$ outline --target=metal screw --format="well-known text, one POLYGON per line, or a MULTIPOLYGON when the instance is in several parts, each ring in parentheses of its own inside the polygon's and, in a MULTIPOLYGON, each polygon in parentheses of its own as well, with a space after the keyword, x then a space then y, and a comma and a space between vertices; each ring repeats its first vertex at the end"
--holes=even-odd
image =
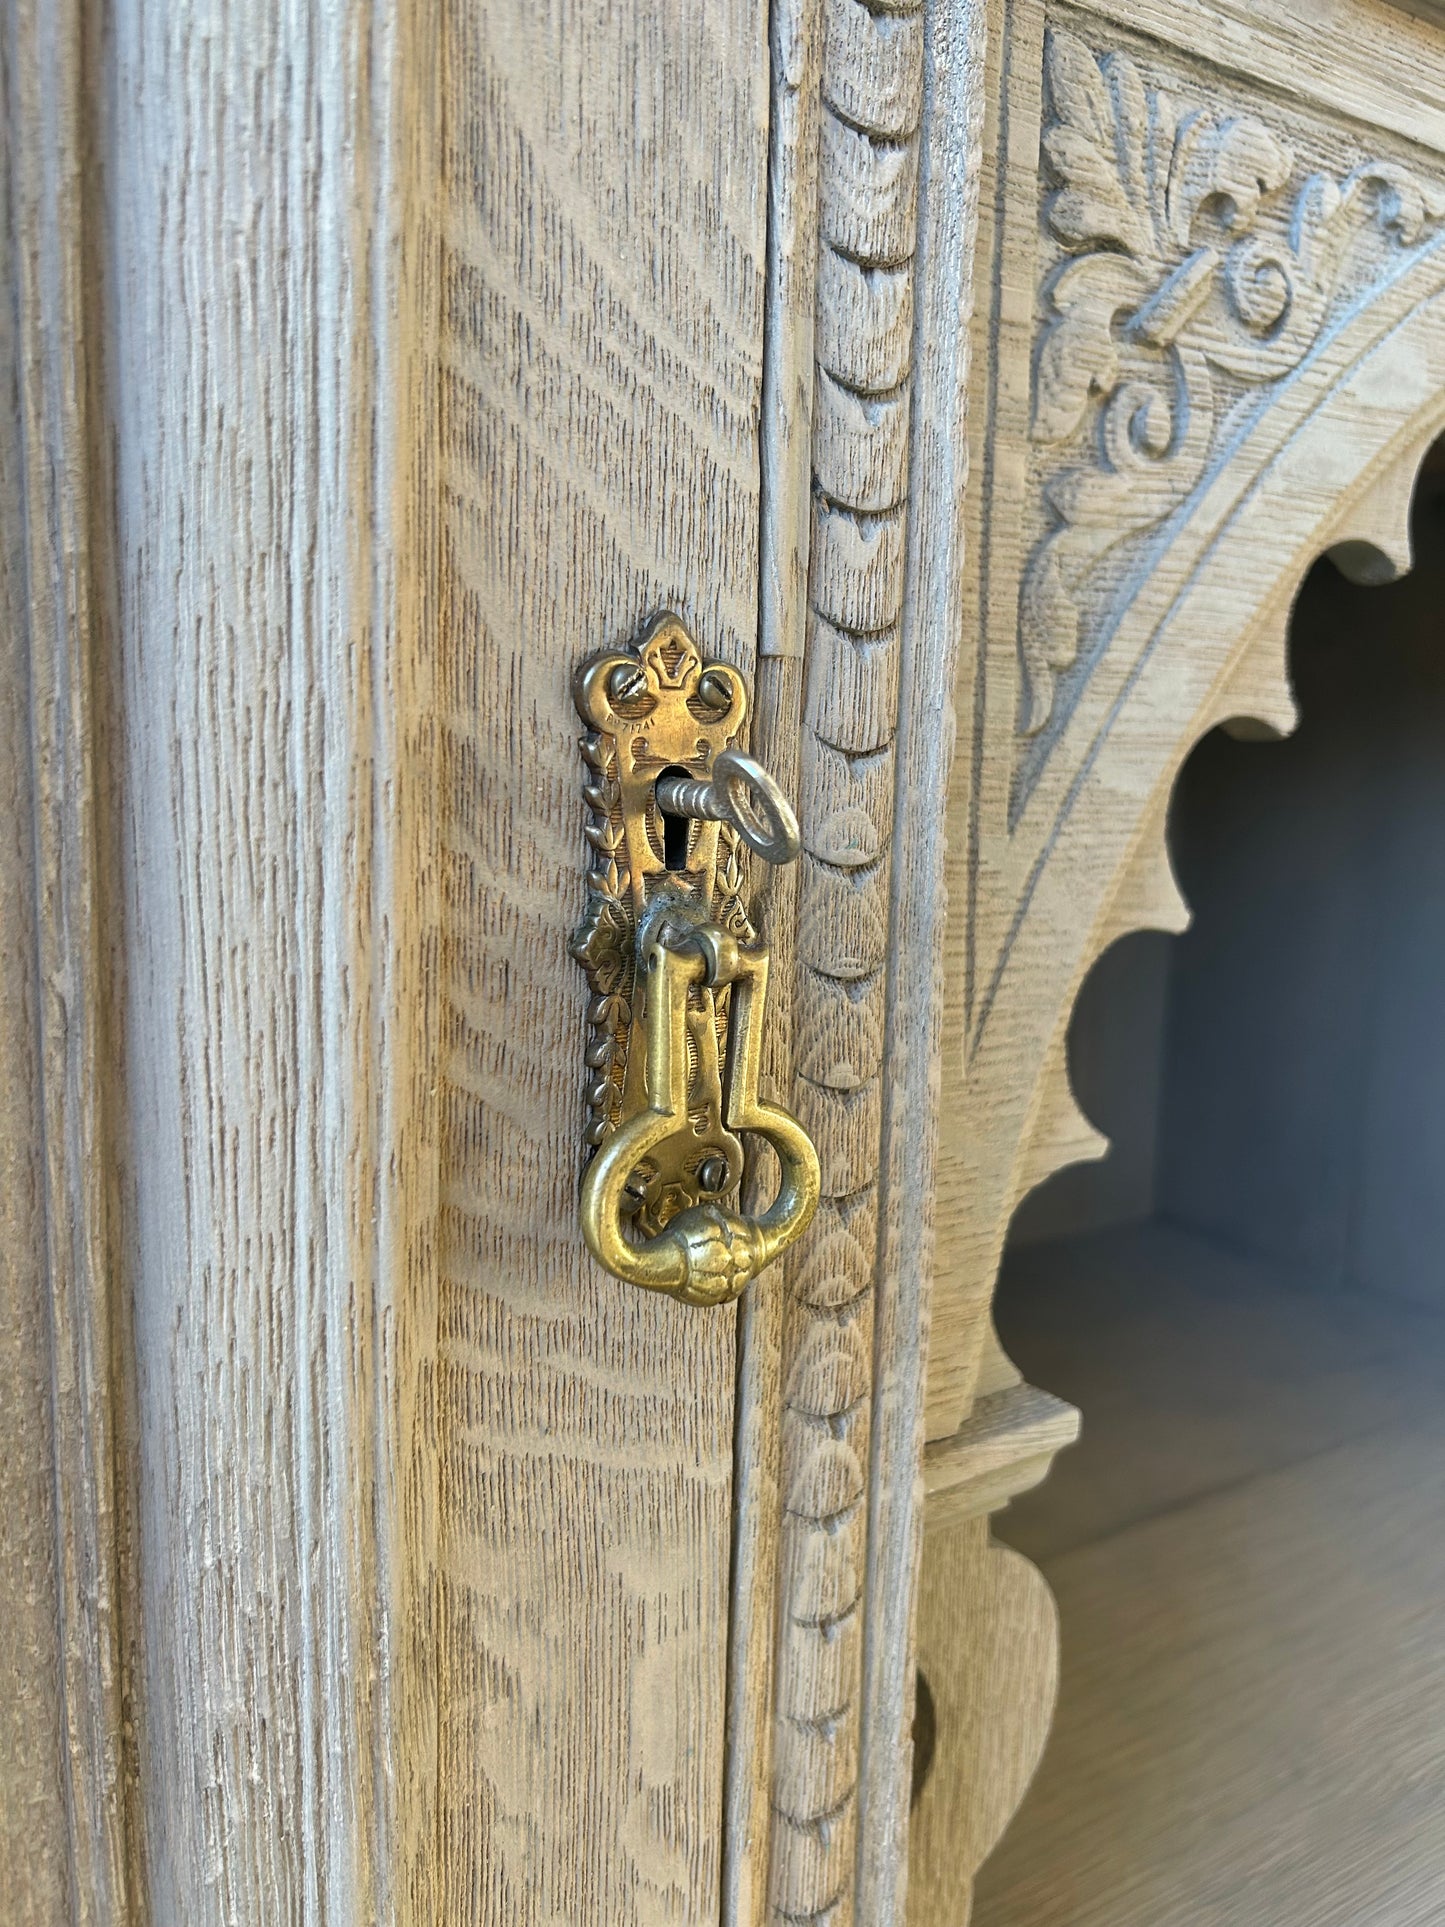
POLYGON ((726 1158, 716 1153, 705 1158, 698 1167, 697 1180, 701 1189, 707 1193, 716 1194, 723 1192, 728 1186, 729 1172, 726 1158))
POLYGON ((646 678, 641 668, 624 663, 616 666, 610 673, 607 686, 609 698, 614 705, 623 705, 640 699, 646 692, 646 678))
POLYGON ((706 706, 717 711, 724 711, 731 705, 733 698, 732 690, 727 679, 715 669, 708 669, 703 673, 698 686, 698 695, 706 706))

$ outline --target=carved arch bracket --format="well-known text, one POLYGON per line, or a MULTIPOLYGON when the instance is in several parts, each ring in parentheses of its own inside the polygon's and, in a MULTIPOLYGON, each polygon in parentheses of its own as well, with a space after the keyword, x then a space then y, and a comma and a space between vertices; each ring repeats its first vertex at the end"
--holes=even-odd
POLYGON ((1385 579, 1407 564, 1410 482, 1428 447, 1445 428, 1445 279, 1405 310, 1301 416, 1242 484, 1181 568, 1166 558, 1135 596, 1135 661, 1058 810, 1038 856, 1016 851, 1016 868, 1001 881, 1014 900, 1013 928, 993 981, 988 1023, 971 1058, 954 1057, 945 1069, 944 1116, 989 1118, 988 1131, 950 1130, 941 1149, 939 1258, 930 1364, 929 1437, 947 1437, 969 1409, 983 1352, 987 1310, 1007 1222, 1022 1194, 1099 1142, 1068 1091, 1063 1048, 1069 1010, 1086 973, 1106 945, 1134 928, 1180 928, 1184 915, 1163 844, 1165 810, 1175 777, 1194 744, 1213 726, 1245 715, 1282 734, 1294 725, 1285 639, 1293 596, 1312 562, 1328 551, 1365 579, 1385 579))
MULTIPOLYGON (((1357 581, 1386 582, 1410 566, 1409 514, 1415 476, 1428 449, 1445 430, 1445 287, 1437 287, 1370 345, 1262 464, 1255 487, 1242 490, 1206 553, 1183 577, 1158 581, 1149 652, 1037 874, 1014 873, 1031 894, 999 986, 991 1032, 965 1073, 955 1058, 943 1114, 964 1124, 946 1133, 942 1153, 940 1242, 930 1374, 928 1480, 991 1477, 1006 1499, 1038 1439, 1022 1426, 1017 1449, 991 1416, 1044 1397, 1025 1388, 989 1393, 999 1378, 1017 1377, 989 1340, 989 1306, 1007 1224, 1020 1198, 1062 1166, 1107 1148, 1077 1106, 1069 1084, 1065 1048, 1069 1019, 1082 982, 1105 948, 1137 928, 1182 929, 1189 919, 1164 844, 1168 804, 1178 773, 1201 736, 1242 717, 1282 735, 1295 725, 1285 652, 1293 598, 1312 563, 1328 553, 1357 581)), ((1042 1748, 1052 1694, 1052 1625, 1045 1586, 1023 1561, 1006 1570, 978 1521, 978 1536, 965 1540, 956 1529, 929 1538, 922 1656, 939 1647, 942 1668, 961 1662, 949 1642, 967 1557, 981 1563, 967 1581, 971 1613, 986 1609, 1002 1583, 1021 1588, 1008 1619, 1038 1641, 1004 1705, 992 1705, 981 1687, 972 1690, 989 1732, 967 1739, 993 1759, 1006 1736, 1019 1735, 1005 1805, 969 1863, 971 1871, 1013 1811, 1042 1748)), ((937 1794, 915 1848, 915 1884, 940 1922, 967 1905, 967 1886, 946 1858, 952 1814, 937 1794)))
POLYGON ((1150 84, 1127 51, 1094 52, 1074 33, 1056 27, 1046 38, 1043 225, 1046 245, 1029 433, 1045 460, 1037 475, 1047 522, 1024 571, 1019 598, 1020 742, 1013 811, 1025 803, 1101 650, 1111 644, 1120 613, 1194 495, 1230 462, 1277 389, 1442 237, 1445 183, 1397 159, 1367 156, 1346 167, 1316 166, 1258 114, 1231 102, 1200 103, 1161 83, 1150 84))

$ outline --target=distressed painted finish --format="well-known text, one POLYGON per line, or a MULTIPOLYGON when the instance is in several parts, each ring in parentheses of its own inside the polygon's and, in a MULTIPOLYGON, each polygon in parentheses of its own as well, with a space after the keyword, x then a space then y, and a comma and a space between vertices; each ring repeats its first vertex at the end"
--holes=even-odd
POLYGON ((764 11, 741 1, 716 8, 448 6, 443 12, 437 581, 443 928, 439 1674, 441 1916, 467 1922, 694 1922, 719 1910, 736 1313, 699 1311, 629 1289, 590 1265, 577 1228, 586 982, 567 952, 588 869, 570 672, 590 652, 633 639, 654 609, 676 607, 706 652, 751 667, 756 639, 768 74, 764 11))

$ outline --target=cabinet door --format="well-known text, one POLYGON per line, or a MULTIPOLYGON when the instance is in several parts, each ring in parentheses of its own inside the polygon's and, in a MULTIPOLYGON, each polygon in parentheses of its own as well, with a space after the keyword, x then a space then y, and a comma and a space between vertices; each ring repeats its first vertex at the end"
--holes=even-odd
POLYGON ((17 1495, 0 1531, 0 1661, 22 1688, 1 1768, 0 1876, 18 1921, 663 1923, 902 1919, 922 1343, 930 1238, 941 850, 968 255, 964 230, 930 236, 923 147, 957 177, 969 120, 966 43, 941 16, 930 52, 922 0, 616 5, 606 0, 210 0, 191 8, 17 0, 0 16, 5 98, 0 545, 8 837, 0 857, 7 977, 0 1131, 7 1175, 0 1439, 17 1495), (730 1305, 701 1310, 618 1282, 587 1257, 577 1207, 588 1144, 588 984, 569 951, 592 864, 572 676, 585 656, 632 642, 663 608, 750 685, 752 746, 799 804, 802 860, 752 884, 751 914, 773 953, 762 1088, 797 1111, 819 1148, 823 1198, 808 1238, 730 1305), (942 116, 922 124, 929 62, 942 116))
POLYGON ((589 1259, 578 1228, 578 1184, 586 1149, 586 979, 568 951, 591 865, 572 673, 589 653, 631 643, 658 609, 678 610, 707 654, 755 671, 769 84, 765 10, 746 0, 703 8, 447 4, 442 15, 436 255, 438 411, 428 513, 434 545, 438 923, 437 1590, 439 1913, 445 1919, 682 1923, 716 1918, 720 1909, 737 1310, 692 1308, 610 1278, 589 1259))

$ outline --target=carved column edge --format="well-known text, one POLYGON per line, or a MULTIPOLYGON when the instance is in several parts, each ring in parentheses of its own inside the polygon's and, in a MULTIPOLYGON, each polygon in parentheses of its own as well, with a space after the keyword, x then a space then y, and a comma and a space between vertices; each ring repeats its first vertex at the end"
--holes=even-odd
MULTIPOLYGON (((817 150, 817 174, 791 163, 790 192, 817 197, 810 473, 811 526, 799 541, 786 474, 795 425, 774 420, 759 684, 771 657, 786 657, 789 560, 802 552, 807 565, 799 791, 803 835, 792 1012, 795 1103, 822 1151, 825 1195, 818 1222, 788 1273, 774 1368, 764 1369, 771 1313, 745 1320, 739 1502, 734 1571, 761 1589, 770 1573, 749 1513, 768 1502, 766 1415, 753 1410, 777 1388, 776 1624, 765 1813, 746 1795, 739 1743, 758 1730, 737 1680, 751 1621, 768 1612, 761 1598, 734 1599, 727 1921, 902 1922, 905 1899, 915 1596, 921 1529, 922 1394, 932 1230, 932 1169, 941 1036, 942 826, 950 760, 973 235, 981 127, 984 8, 973 0, 828 1, 781 10, 805 41, 774 35, 774 109, 817 150), (818 101, 811 125, 795 91, 812 80, 818 101)), ((769 269, 794 305, 769 306, 775 415, 802 333, 795 301, 805 278, 775 251, 769 269)), ((796 240, 810 229, 795 203, 772 227, 796 240)), ((781 163, 774 124, 774 195, 781 163)))

